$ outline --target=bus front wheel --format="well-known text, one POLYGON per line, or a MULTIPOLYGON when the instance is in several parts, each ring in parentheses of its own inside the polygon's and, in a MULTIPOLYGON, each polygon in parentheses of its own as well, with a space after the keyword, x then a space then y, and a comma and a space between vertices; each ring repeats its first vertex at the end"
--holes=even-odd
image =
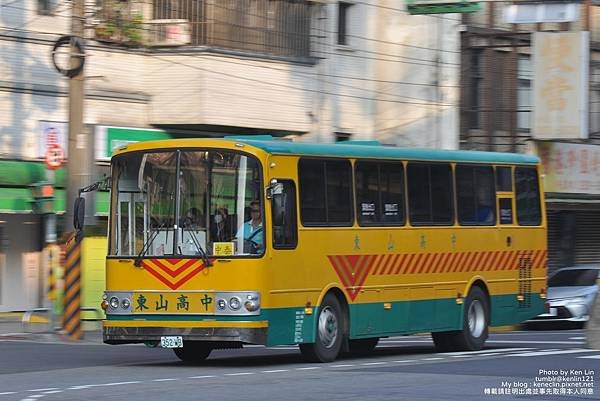
POLYGON ((459 331, 443 332, 435 332, 431 334, 438 351, 474 351, 482 349, 488 336, 489 308, 489 304, 487 296, 481 288, 476 286, 471 289, 464 303, 463 324, 463 329, 459 331))
POLYGON ((305 359, 312 362, 330 362, 335 360, 340 352, 345 334, 344 330, 345 324, 341 305, 337 298, 332 294, 325 295, 325 297, 319 309, 317 320, 316 337, 314 343, 300 344, 300 351, 305 359))
POLYGON ((200 362, 206 359, 210 354, 213 348, 208 344, 201 342, 187 341, 183 348, 174 348, 173 350, 176 356, 181 360, 185 362, 200 362))

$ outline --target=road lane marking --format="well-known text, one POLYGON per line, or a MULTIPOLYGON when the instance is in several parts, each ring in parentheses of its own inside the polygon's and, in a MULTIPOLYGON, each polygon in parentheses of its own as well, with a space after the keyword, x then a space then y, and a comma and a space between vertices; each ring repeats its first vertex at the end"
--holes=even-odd
POLYGON ((180 379, 174 378, 165 378, 163 379, 155 379, 151 381, 156 382, 161 382, 172 381, 176 381, 180 379))
POLYGON ((45 396, 44 394, 35 394, 37 395, 32 395, 28 397, 36 399, 41 398, 45 396))
POLYGON ((45 391, 44 394, 51 394, 60 393, 64 391, 62 390, 53 390, 51 391, 45 391))
POLYGON ((41 389, 34 389, 28 390, 26 391, 33 392, 40 392, 54 390, 58 390, 58 388, 43 388, 41 389))
POLYGON ((544 351, 528 352, 515 354, 511 355, 513 356, 525 357, 538 356, 557 355, 560 354, 581 353, 586 352, 594 352, 593 350, 587 349, 569 349, 571 350, 551 351, 544 351))
POLYGON ((576 358, 594 359, 600 359, 600 355, 590 355, 588 356, 580 356, 576 358))
POLYGON ((290 371, 287 369, 279 369, 275 370, 266 370, 260 372, 262 373, 273 373, 286 372, 290 371))
POLYGON ((337 368, 348 367, 352 367, 356 365, 353 364, 341 364, 337 365, 332 365, 331 368, 337 368))
POLYGON ((187 378, 194 379, 199 379, 210 378, 214 378, 218 376, 212 375, 203 375, 201 376, 192 376, 187 378))
POLYGON ((451 358, 469 358, 474 357, 479 355, 462 354, 460 355, 450 355, 451 358))
POLYGON ((441 355, 451 355, 449 356, 458 355, 466 355, 489 353, 505 352, 514 351, 523 351, 532 350, 536 348, 502 348, 500 349, 488 349, 476 351, 470 351, 452 352, 438 353, 441 355))
POLYGON ((585 342, 583 341, 531 341, 511 340, 487 340, 486 343, 506 343, 529 344, 559 344, 578 345, 585 344, 585 342))
POLYGON ((430 358, 424 358, 420 360, 427 361, 440 360, 444 359, 440 357, 432 357, 430 358))
POLYGON ((414 360, 408 359, 410 360, 396 360, 391 362, 398 363, 402 363, 415 362, 415 360, 414 360))
POLYGON ((240 372, 238 373, 233 373, 225 374, 225 376, 238 376, 249 375, 253 375, 256 373, 250 372, 240 372))
POLYGON ((386 362, 372 362, 368 363, 361 363, 360 365, 364 366, 368 366, 381 365, 386 364, 386 362))
POLYGON ((300 368, 296 368, 296 370, 312 370, 321 369, 321 367, 304 367, 300 368))
POLYGON ((572 340, 586 340, 586 337, 570 337, 567 339, 572 340))

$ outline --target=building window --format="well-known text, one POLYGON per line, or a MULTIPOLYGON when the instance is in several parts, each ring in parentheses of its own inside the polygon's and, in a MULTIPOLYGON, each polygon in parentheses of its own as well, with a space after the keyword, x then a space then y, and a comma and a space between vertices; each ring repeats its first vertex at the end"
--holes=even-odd
POLYGON ((112 42, 118 41, 141 42, 141 38, 132 38, 133 33, 147 35, 148 44, 152 46, 178 46, 183 45, 202 46, 262 54, 271 56, 301 58, 310 57, 311 8, 314 4, 308 1, 290 0, 152 0, 151 5, 152 12, 147 20, 143 20, 140 3, 121 1, 97 0, 101 3, 98 15, 100 23, 96 28, 96 39, 108 39, 112 42))
POLYGON ((482 72, 483 54, 481 50, 476 49, 471 51, 471 65, 470 88, 470 108, 469 129, 477 129, 481 128, 481 109, 483 101, 483 76, 482 72))
POLYGON ((342 132, 335 132, 335 138, 336 142, 339 142, 348 141, 351 139, 352 135, 353 134, 342 132))
POLYGON ((337 44, 342 45, 348 45, 347 35, 348 35, 347 29, 348 25, 348 20, 349 10, 352 5, 351 3, 343 2, 338 2, 338 37, 337 44))
POLYGON ((54 6, 53 3, 54 0, 38 0, 37 4, 38 4, 37 10, 37 14, 40 15, 52 15, 54 6))
POLYGON ((594 61, 591 68, 590 97, 590 136, 593 135, 596 137, 600 137, 600 63, 594 61))
POLYGON ((529 56, 520 56, 518 62, 518 77, 517 110, 518 108, 517 117, 517 130, 529 132, 531 127, 531 111, 532 107, 531 100, 531 86, 532 76, 531 61, 529 56))

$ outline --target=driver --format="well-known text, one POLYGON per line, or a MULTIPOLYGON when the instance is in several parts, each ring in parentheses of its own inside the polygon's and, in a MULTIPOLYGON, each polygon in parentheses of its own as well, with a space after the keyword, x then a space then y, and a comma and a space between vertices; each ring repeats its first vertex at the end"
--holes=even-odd
POLYGON ((250 209, 250 213, 251 219, 244 223, 238 232, 236 237, 240 238, 243 233, 244 243, 244 252, 247 253, 257 254, 262 252, 264 246, 263 241, 263 230, 261 212, 260 203, 258 200, 254 200, 249 203, 250 209))

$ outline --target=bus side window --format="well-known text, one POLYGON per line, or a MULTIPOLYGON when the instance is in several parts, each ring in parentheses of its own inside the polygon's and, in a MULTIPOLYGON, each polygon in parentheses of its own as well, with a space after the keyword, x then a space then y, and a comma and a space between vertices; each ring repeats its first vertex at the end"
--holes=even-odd
POLYGON ((537 171, 535 168, 517 167, 515 170, 515 188, 517 219, 518 225, 541 225, 541 212, 539 187, 537 171))
POLYGON ((282 189, 281 193, 274 194, 272 198, 272 213, 273 235, 273 245, 275 249, 292 249, 296 248, 297 242, 297 228, 296 205, 296 192, 294 182, 290 180, 278 180, 278 184, 282 184, 282 189))

